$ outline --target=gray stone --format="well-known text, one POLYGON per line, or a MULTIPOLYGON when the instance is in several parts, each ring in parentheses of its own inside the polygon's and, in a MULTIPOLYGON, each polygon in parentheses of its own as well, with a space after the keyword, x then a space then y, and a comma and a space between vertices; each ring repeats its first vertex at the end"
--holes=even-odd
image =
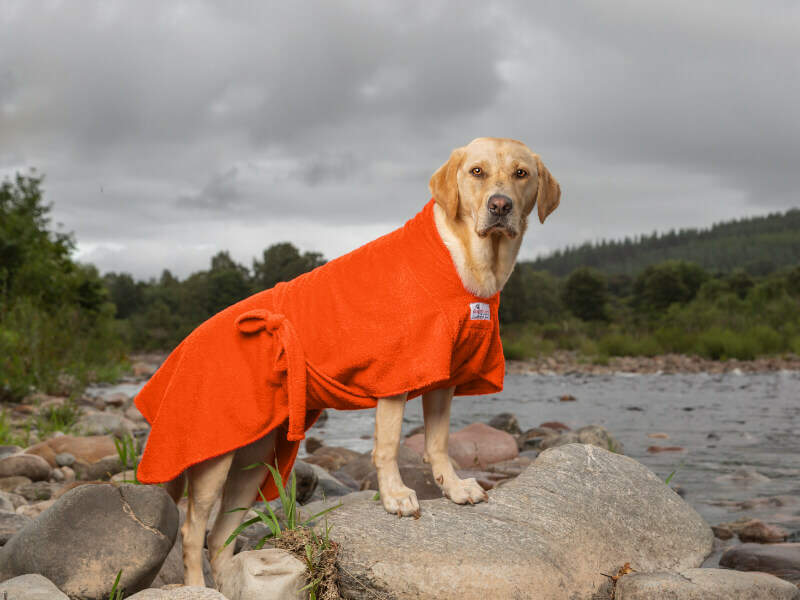
POLYGON ((287 551, 273 548, 243 552, 235 556, 222 567, 219 576, 218 589, 228 600, 305 600, 308 594, 298 591, 306 585, 306 565, 287 551))
MULTIPOLYGON (((360 482, 375 469, 372 460, 371 452, 367 452, 353 458, 350 462, 342 466, 340 470, 348 475, 354 480, 360 482)), ((398 450, 398 464, 402 465, 407 464, 412 464, 420 465, 424 464, 421 455, 413 450, 401 444, 398 450)))
POLYGON ((5 600, 69 600, 68 596, 59 590, 51 581, 39 574, 29 574, 16 577, 0 583, 0 596, 5 600))
POLYGON ((73 427, 73 431, 78 435, 112 435, 121 438, 132 435, 140 426, 126 418, 109 412, 98 412, 84 415, 77 420, 73 427))
MULTIPOLYGON (((298 459, 295 463, 293 470, 296 480, 296 498, 299 503, 304 503, 309 501, 315 490, 318 481, 317 474, 312 465, 306 463, 298 459)), ((285 482, 289 484, 290 479, 285 482)))
POLYGON ((28 477, 20 476, 9 476, 0 478, 0 491, 11 492, 21 485, 33 482, 28 477))
POLYGON ((726 567, 742 571, 757 571, 764 572, 789 579, 800 580, 800 543, 786 543, 765 545, 754 543, 746 543, 734 547, 726 551, 720 559, 720 566, 726 567))
POLYGON ((44 481, 38 481, 21 485, 14 489, 14 493, 23 497, 30 502, 38 502, 50 499, 53 495, 61 486, 61 484, 44 481))
POLYGON ((23 497, 18 494, 8 491, 4 491, 0 490, 0 509, 14 511, 19 507, 27 503, 24 497, 23 497), (10 503, 11 508, 7 508, 10 503))
POLYGON ((522 434, 518 418, 514 415, 510 413, 502 413, 497 415, 488 421, 488 425, 495 428, 513 435, 518 436, 522 434))
POLYGON ((677 573, 664 572, 654 573, 633 573, 622 577, 616 585, 615 600, 751 600, 755 599, 784 600, 800 600, 800 589, 790 583, 769 575, 757 573, 747 573, 718 569, 690 569, 677 573))
POLYGON ((33 481, 47 480, 50 476, 51 468, 47 461, 38 456, 26 454, 17 454, 0 458, 0 478, 4 478, 16 476, 26 477, 33 481))
POLYGON ((612 582, 600 573, 613 573, 628 561, 640 571, 679 570, 698 567, 713 548, 713 533, 699 515, 653 473, 633 459, 589 445, 572 444, 546 451, 517 478, 489 492, 490 501, 472 506, 457 506, 445 498, 421 502, 421 519, 401 519, 387 514, 379 503, 358 503, 333 510, 328 516, 331 540, 340 544, 339 562, 343 595, 349 598, 453 598, 455 590, 459 599, 483 598, 569 598, 573 600, 608 597, 612 582))
POLYGON ((229 600, 219 592, 209 588, 190 586, 186 586, 169 590, 157 589, 147 589, 139 592, 131 596, 125 596, 125 600, 229 600))
POLYGON ((134 593, 146 587, 153 580, 175 541, 178 528, 178 510, 165 491, 156 486, 120 485, 83 485, 65 494, 48 509, 14 535, 4 547, 0 560, 0 576, 11 577, 36 572, 45 576, 69 596, 90 600, 106 600, 118 571, 122 569, 121 586, 129 593, 134 593))
POLYGON ((110 477, 124 470, 124 465, 121 463, 118 455, 110 455, 91 464, 81 463, 75 463, 72 468, 75 469, 76 477, 81 480, 109 480, 110 477))
POLYGON ((561 434, 555 437, 549 437, 542 440, 539 444, 539 449, 547 449, 573 443, 585 444, 589 444, 620 454, 624 453, 623 444, 612 434, 605 428, 599 425, 589 425, 574 431, 561 434))
POLYGON ((72 466, 76 460, 75 456, 68 452, 64 452, 55 456, 55 462, 58 467, 68 466, 72 466))
POLYGON ((0 546, 4 546, 14 534, 25 525, 31 521, 29 517, 6 510, 0 510, 0 546))
POLYGON ((0 458, 21 452, 24 449, 19 446, 13 445, 0 445, 0 458))
POLYGON ((331 498, 346 495, 353 491, 353 489, 345 485, 334 476, 318 465, 309 465, 314 471, 317 478, 317 483, 314 492, 305 502, 312 502, 320 500, 324 498, 331 498))

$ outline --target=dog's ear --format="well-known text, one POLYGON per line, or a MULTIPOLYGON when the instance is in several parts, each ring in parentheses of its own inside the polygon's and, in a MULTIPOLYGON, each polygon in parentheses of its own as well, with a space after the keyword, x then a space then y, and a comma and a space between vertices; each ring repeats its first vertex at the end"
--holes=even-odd
POLYGON ((454 149, 448 161, 437 170, 432 176, 429 182, 429 187, 435 201, 444 209, 446 214, 449 219, 454 220, 457 216, 459 200, 459 196, 457 178, 457 173, 463 162, 465 152, 463 148, 454 149))
POLYGON ((544 223, 545 219, 559 206, 561 193, 560 185, 543 164, 540 157, 534 153, 534 157, 538 170, 539 182, 536 201, 540 223, 544 223))

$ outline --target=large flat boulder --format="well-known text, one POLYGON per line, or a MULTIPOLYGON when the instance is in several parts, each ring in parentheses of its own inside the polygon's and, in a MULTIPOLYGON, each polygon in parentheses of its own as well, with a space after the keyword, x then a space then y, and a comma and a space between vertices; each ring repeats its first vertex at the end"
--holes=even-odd
POLYGON ((107 600, 118 570, 122 570, 120 585, 128 593, 134 593, 148 586, 155 577, 175 541, 178 528, 178 509, 163 489, 156 486, 124 485, 118 487, 110 485, 86 485, 73 489, 60 498, 49 508, 17 532, 0 551, 0 580, 26 574, 37 573, 46 577, 71 598, 86 600, 107 600))
POLYGON ((461 507, 445 499, 421 501, 421 519, 400 519, 386 513, 378 503, 358 503, 344 506, 328 514, 331 539, 340 544, 339 566, 344 597, 353 599, 380 598, 470 599, 499 598, 559 598, 598 600, 610 597, 612 582, 601 573, 615 573, 627 562, 641 572, 664 570, 679 571, 700 566, 713 547, 713 533, 700 516, 661 480, 636 460, 589 445, 571 444, 543 452, 518 478, 489 492, 490 502, 461 507))

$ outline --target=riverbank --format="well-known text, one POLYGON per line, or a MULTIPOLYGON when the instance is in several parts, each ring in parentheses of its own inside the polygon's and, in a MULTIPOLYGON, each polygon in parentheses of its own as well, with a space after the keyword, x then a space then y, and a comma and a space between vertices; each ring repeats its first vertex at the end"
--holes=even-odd
POLYGON ((524 360, 506 360, 506 374, 525 374, 558 375, 573 374, 606 375, 620 373, 647 374, 750 373, 800 370, 800 356, 791 354, 783 357, 766 357, 748 361, 733 359, 722 361, 713 360, 679 354, 668 354, 651 357, 639 356, 609 357, 607 361, 598 362, 574 352, 558 351, 550 355, 524 360))

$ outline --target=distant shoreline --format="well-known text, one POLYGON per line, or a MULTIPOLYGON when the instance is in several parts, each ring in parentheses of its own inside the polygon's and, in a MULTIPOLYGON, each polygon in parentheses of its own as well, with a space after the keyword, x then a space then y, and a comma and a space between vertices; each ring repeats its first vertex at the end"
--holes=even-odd
POLYGON ((743 372, 750 373, 773 372, 783 370, 800 370, 800 356, 768 357, 745 361, 734 359, 719 361, 678 354, 669 354, 652 357, 609 357, 607 364, 594 364, 591 357, 581 356, 574 352, 560 351, 548 356, 523 360, 506 360, 506 374, 553 374, 557 375, 572 374, 605 375, 619 373, 646 374, 680 374, 709 373, 713 374, 743 372))

